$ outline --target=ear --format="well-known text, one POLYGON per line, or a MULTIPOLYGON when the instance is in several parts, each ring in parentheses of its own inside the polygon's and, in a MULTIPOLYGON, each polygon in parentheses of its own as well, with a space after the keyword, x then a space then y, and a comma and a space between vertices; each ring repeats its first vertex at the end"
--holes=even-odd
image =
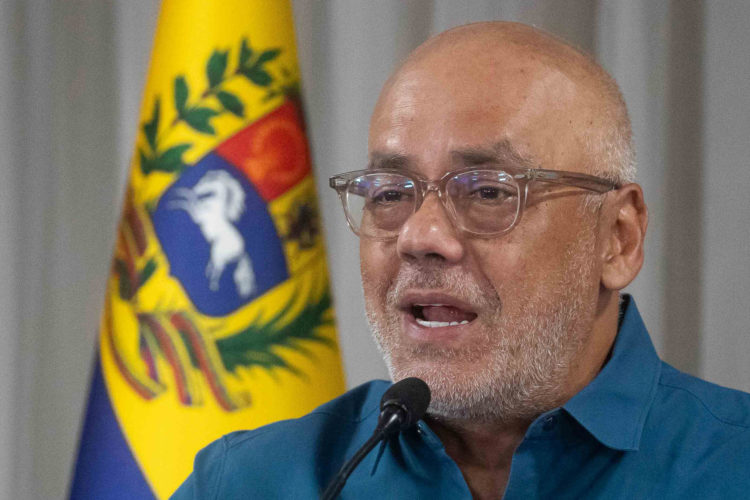
POLYGON ((617 190, 609 193, 608 198, 605 202, 605 212, 603 219, 604 224, 602 228, 604 239, 601 256, 602 260, 601 284, 605 288, 611 290, 620 290, 629 284, 636 276, 642 267, 644 256, 643 246, 648 222, 648 214, 641 187, 637 184, 632 183, 623 186, 617 190))

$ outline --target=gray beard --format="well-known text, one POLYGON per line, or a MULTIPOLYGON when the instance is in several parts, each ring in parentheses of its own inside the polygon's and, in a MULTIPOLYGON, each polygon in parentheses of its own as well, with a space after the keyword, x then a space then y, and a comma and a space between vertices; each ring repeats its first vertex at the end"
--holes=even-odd
POLYGON ((433 262, 414 265, 403 264, 393 284, 377 283, 376 287, 387 287, 385 308, 377 308, 371 297, 366 297, 368 323, 393 380, 414 376, 421 378, 430 386, 433 397, 427 414, 442 420, 457 420, 507 422, 531 419, 563 403, 567 377, 591 330, 598 289, 592 290, 594 243, 592 236, 584 236, 567 253, 568 266, 557 276, 551 277, 556 284, 553 292, 529 293, 515 313, 504 312, 499 295, 489 282, 477 283, 476 278, 463 270, 433 262), (484 311, 493 311, 474 320, 481 321, 479 338, 472 345, 454 349, 429 345, 416 345, 405 342, 401 330, 401 320, 397 305, 403 291, 409 288, 440 289, 460 298, 484 311))

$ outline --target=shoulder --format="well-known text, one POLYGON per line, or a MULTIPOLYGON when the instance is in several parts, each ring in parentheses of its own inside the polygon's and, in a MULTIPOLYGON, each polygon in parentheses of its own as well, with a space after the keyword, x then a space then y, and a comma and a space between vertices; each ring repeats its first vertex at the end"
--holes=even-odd
POLYGON ((289 497, 317 496, 320 483, 327 481, 335 470, 343 463, 353 442, 358 443, 367 432, 372 432, 374 425, 368 425, 370 419, 376 419, 381 395, 389 385, 384 381, 373 381, 362 385, 331 401, 302 417, 278 422, 252 430, 231 433, 214 442, 199 452, 195 459, 193 472, 172 498, 223 498, 252 495, 261 498, 265 495, 286 491, 289 497), (296 477, 295 482, 289 482, 288 477, 296 477))
POLYGON ((235 457, 245 457, 252 459, 259 456, 254 452, 259 449, 263 450, 263 462, 268 464, 268 458, 273 457, 282 460, 298 461, 301 453, 310 452, 323 441, 328 447, 335 442, 346 440, 353 430, 357 429, 364 421, 376 416, 379 408, 380 397, 387 387, 387 383, 383 381, 370 381, 319 407, 303 417, 276 422, 250 431, 237 431, 223 437, 220 441, 225 452, 235 457))
POLYGON ((683 478, 686 484, 694 484, 699 480, 705 480, 705 484, 716 485, 718 479, 726 486, 750 486, 748 475, 750 471, 750 394, 714 384, 679 371, 663 363, 655 397, 644 430, 644 438, 651 455, 663 457, 670 468, 670 475, 683 478), (700 479, 702 474, 708 476, 700 479))
POLYGON ((645 426, 640 455, 649 466, 648 474, 657 474, 666 479, 655 483, 666 489, 668 485, 680 492, 678 497, 701 498, 743 498, 750 486, 750 394, 714 384, 679 371, 663 363, 655 397, 645 426))
POLYGON ((679 371, 663 362, 659 385, 659 390, 662 399, 672 403, 675 408, 682 406, 686 409, 690 409, 695 414, 715 423, 719 427, 726 426, 740 432, 744 429, 750 429, 750 394, 741 391, 720 386, 679 371))

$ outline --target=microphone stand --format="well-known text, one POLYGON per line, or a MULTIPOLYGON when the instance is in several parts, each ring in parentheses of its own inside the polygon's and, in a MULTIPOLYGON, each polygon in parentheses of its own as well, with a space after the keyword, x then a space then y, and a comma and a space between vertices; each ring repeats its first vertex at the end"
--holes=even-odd
POLYGON ((396 435, 414 425, 425 413, 428 408, 430 400, 430 390, 426 383, 420 379, 414 377, 410 377, 395 383, 383 394, 380 405, 381 411, 375 431, 363 446, 359 448, 351 459, 345 463, 323 493, 322 500, 334 500, 339 494, 347 480, 354 470, 364 458, 379 442, 396 435))
POLYGON ((380 419, 383 423, 379 424, 372 436, 361 446, 348 462, 343 465, 335 477, 328 486, 321 497, 322 500, 334 500, 338 495, 344 486, 349 477, 354 470, 365 457, 380 441, 398 433, 406 415, 401 407, 388 405, 381 414, 380 419))

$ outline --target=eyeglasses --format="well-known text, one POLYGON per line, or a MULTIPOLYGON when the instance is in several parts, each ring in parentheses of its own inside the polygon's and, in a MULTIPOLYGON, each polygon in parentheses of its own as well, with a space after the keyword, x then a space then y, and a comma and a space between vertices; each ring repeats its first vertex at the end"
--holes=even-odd
POLYGON ((530 186, 538 182, 576 187, 601 194, 620 188, 619 184, 604 178, 581 173, 540 169, 510 168, 496 168, 483 166, 464 168, 446 173, 439 180, 431 181, 416 173, 400 169, 377 169, 353 171, 329 177, 329 185, 339 194, 348 224, 354 233, 361 237, 385 240, 397 237, 403 225, 419 208, 429 192, 436 192, 447 212, 459 229, 470 235, 487 238, 507 233, 517 225, 525 208, 530 186))

